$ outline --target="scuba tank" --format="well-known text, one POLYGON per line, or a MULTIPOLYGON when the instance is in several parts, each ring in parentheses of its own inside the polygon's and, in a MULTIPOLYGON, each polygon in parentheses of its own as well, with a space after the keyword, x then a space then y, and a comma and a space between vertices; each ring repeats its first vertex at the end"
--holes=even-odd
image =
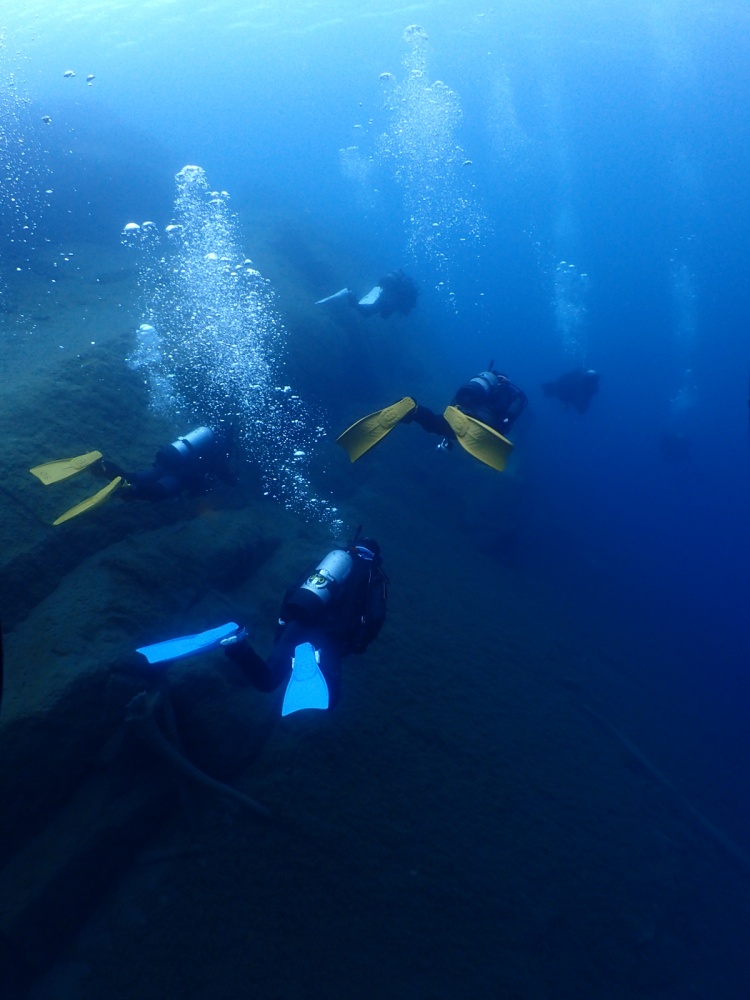
POLYGON ((354 562, 352 554, 344 549, 335 549, 328 553, 308 577, 288 598, 282 617, 291 617, 307 622, 315 621, 320 617, 340 591, 351 574, 354 562))
POLYGON ((466 407, 488 405, 493 397, 497 392, 503 377, 492 371, 484 371, 471 379, 457 390, 455 396, 456 402, 459 406, 466 407))
POLYGON ((230 442, 224 429, 215 430, 206 426, 199 426, 158 451, 154 465, 160 466, 170 474, 185 479, 191 479, 202 476, 223 478, 222 471, 226 469, 226 464, 229 458, 230 442))
POLYGON ((295 621, 303 627, 320 627, 347 652, 363 653, 381 627, 386 614, 388 578, 380 567, 382 562, 379 543, 370 537, 360 538, 360 529, 346 549, 338 548, 329 552, 303 581, 285 595, 280 613, 277 639, 290 621, 295 621))
POLYGON ((352 571, 353 559, 350 553, 342 549, 337 549, 328 553, 300 588, 312 594, 325 605, 329 603, 335 591, 341 587, 352 571))
POLYGON ((485 423, 501 433, 505 433, 524 410, 528 402, 526 395, 504 375, 493 370, 493 361, 487 370, 482 372, 460 387, 455 394, 454 403, 469 415, 485 423))
POLYGON ((163 449, 160 454, 166 459, 165 463, 172 469, 183 469, 188 466, 196 466, 210 455, 216 445, 216 435, 209 427, 201 426, 177 439, 163 449))

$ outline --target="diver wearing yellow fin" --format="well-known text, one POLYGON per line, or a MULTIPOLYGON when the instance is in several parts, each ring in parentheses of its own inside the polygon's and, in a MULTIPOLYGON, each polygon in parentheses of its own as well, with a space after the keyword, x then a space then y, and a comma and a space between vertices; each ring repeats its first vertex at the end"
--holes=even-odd
POLYGON ((337 440, 354 462, 390 432, 397 423, 415 422, 428 432, 440 435, 443 439, 439 447, 447 450, 455 440, 471 455, 497 471, 502 471, 514 446, 505 436, 528 404, 527 396, 504 375, 493 370, 492 361, 488 370, 472 378, 458 389, 452 402, 441 415, 417 404, 413 398, 407 397, 388 407, 362 418, 342 433, 337 440))
POLYGON ((58 525, 102 504, 116 493, 124 499, 140 499, 154 501, 176 496, 187 489, 193 496, 207 492, 218 478, 232 485, 237 479, 229 470, 228 463, 231 447, 231 435, 227 431, 203 426, 197 428, 158 451, 151 469, 127 474, 113 463, 103 459, 101 452, 95 451, 68 459, 57 460, 34 467, 29 471, 46 486, 65 480, 88 468, 96 475, 111 478, 107 486, 64 512, 52 524, 58 525))

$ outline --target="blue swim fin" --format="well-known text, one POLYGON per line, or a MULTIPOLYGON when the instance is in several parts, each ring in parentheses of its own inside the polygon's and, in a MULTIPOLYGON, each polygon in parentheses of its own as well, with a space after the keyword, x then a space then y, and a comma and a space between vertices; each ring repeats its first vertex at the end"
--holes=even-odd
POLYGON ((329 693, 327 685, 318 664, 319 654, 311 644, 306 642, 297 646, 292 662, 293 669, 284 697, 281 714, 284 716, 305 708, 327 709, 329 705, 329 693))
POLYGON ((376 305, 383 291, 382 286, 376 285, 358 301, 358 305, 362 307, 367 307, 376 305))
POLYGON ((240 631, 240 627, 233 621, 219 627, 196 634, 177 638, 139 648, 135 651, 144 656, 151 665, 199 654, 217 647, 240 631))

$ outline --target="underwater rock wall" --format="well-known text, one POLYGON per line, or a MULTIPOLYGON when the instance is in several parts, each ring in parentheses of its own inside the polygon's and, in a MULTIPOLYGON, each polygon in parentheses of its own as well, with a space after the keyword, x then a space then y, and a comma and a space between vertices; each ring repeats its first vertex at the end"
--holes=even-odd
MULTIPOLYGON (((127 704, 140 690, 163 687, 165 675, 140 676, 117 666, 135 645, 201 629, 224 619, 247 620, 251 610, 221 595, 247 581, 280 552, 272 521, 260 511, 251 521, 242 513, 230 510, 219 517, 208 516, 127 537, 82 560, 6 639, 6 694, 0 738, 0 758, 14 763, 0 774, 0 899, 0 933, 10 951, 30 972, 43 970, 70 933, 175 805, 177 782, 170 770, 162 767, 124 727, 127 704), (195 573, 195 552, 205 560, 203 573, 195 573)), ((188 752, 192 761, 221 778, 235 772, 256 751, 246 732, 259 729, 252 719, 257 699, 243 699, 236 689, 241 680, 232 669, 224 676, 224 657, 219 654, 169 671, 176 705, 190 703, 188 752)), ((283 561, 271 579, 286 571, 283 561)))
MULTIPOLYGON (((154 504, 123 504, 118 499, 54 528, 54 516, 103 485, 87 472, 46 488, 27 472, 33 464, 97 449, 127 468, 148 467, 158 446, 174 437, 174 430, 147 409, 143 384, 124 364, 123 342, 115 338, 105 346, 5 388, 0 400, 4 476, 0 537, 2 555, 5 686, 0 723, 0 759, 13 764, 0 770, 0 982, 21 984, 41 974, 95 903, 127 867, 134 853, 179 802, 179 782, 124 725, 128 703, 140 690, 161 687, 163 678, 141 677, 116 668, 136 646, 232 619, 247 623, 254 609, 237 598, 238 591, 264 567, 276 595, 281 593, 290 571, 280 535, 298 539, 291 560, 315 546, 315 533, 285 522, 286 512, 259 497, 251 474, 235 488, 219 487, 213 495, 154 504)), ((170 672, 175 704, 190 705, 187 749, 194 764, 225 780, 257 751, 247 732, 258 700, 243 698, 237 672, 222 673, 225 657, 218 655, 170 672)), ((263 617, 273 622, 276 609, 263 617)))

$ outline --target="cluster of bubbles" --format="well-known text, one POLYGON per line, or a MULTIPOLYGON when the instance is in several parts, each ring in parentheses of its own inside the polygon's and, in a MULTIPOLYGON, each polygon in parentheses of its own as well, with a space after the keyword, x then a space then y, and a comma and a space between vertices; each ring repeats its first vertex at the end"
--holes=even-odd
POLYGON ((176 175, 175 219, 162 234, 153 222, 127 224, 122 241, 138 252, 138 275, 145 314, 129 364, 144 375, 154 409, 212 426, 230 428, 234 439, 261 469, 265 493, 283 502, 286 507, 328 524, 336 534, 341 526, 335 506, 316 496, 309 479, 309 453, 326 432, 282 375, 285 332, 275 310, 271 286, 239 248, 236 219, 228 208, 229 193, 210 190, 204 169, 188 165, 176 175))
POLYGON ((557 328, 562 340, 563 348, 580 366, 584 366, 587 352, 586 333, 586 304, 589 279, 587 273, 581 271, 573 264, 563 260, 558 262, 554 271, 553 309, 557 328))
POLYGON ((375 191, 373 185, 373 179, 375 164, 373 157, 363 153, 359 146, 350 146, 339 150, 339 163, 342 175, 351 185, 356 195, 358 206, 362 211, 370 211, 375 206, 375 191))
POLYGON ((499 70, 490 81, 489 94, 488 128, 496 158, 509 164, 515 164, 523 150, 528 146, 530 141, 528 136, 519 122, 515 107, 513 91, 509 76, 505 71, 499 70))
POLYGON ((20 253, 34 230, 41 205, 41 195, 45 171, 39 140, 32 125, 30 100, 20 92, 15 73, 7 68, 5 60, 5 39, 0 35, 0 224, 3 242, 11 245, 12 249, 20 253))
POLYGON ((469 159, 456 140, 455 133, 463 117, 458 95, 440 80, 431 82, 428 73, 428 35, 422 27, 412 24, 403 34, 407 49, 404 61, 405 77, 401 82, 390 72, 381 73, 386 121, 385 131, 378 138, 372 158, 368 159, 354 146, 342 152, 344 173, 359 174, 355 179, 362 180, 373 159, 390 172, 402 190, 407 231, 407 253, 414 263, 427 262, 442 277, 447 277, 453 259, 460 246, 479 242, 485 221, 475 206, 469 159))

